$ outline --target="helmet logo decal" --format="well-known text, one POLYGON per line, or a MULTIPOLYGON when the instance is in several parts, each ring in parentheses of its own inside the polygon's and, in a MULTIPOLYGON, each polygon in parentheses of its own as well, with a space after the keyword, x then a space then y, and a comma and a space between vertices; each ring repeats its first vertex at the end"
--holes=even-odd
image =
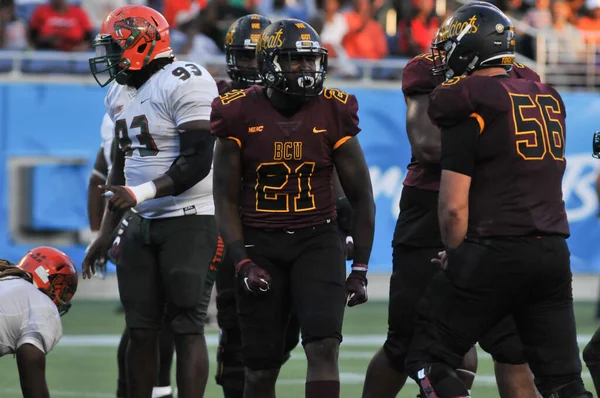
POLYGON ((228 45, 232 45, 234 40, 234 34, 236 29, 234 28, 227 32, 225 39, 225 44, 228 45))
POLYGON ((477 22, 477 17, 478 16, 474 15, 466 21, 463 22, 459 21, 454 21, 447 26, 445 26, 440 29, 439 40, 443 41, 453 37, 457 37, 460 33, 467 34, 472 34, 477 33, 479 29, 479 25, 477 22), (470 26, 469 30, 465 31, 466 26, 470 26))
POLYGON ((499 34, 503 33, 505 28, 504 27, 502 24, 499 23, 495 25, 495 29, 498 34, 499 34))
POLYGON ((115 22, 114 27, 117 36, 123 37, 122 29, 127 30, 131 32, 130 37, 134 37, 131 43, 129 43, 128 47, 132 47, 138 44, 143 39, 145 43, 161 40, 160 34, 156 28, 145 19, 141 17, 130 17, 115 22))
POLYGON ((268 35, 265 30, 261 41, 262 45, 261 48, 268 49, 278 48, 283 46, 283 31, 284 30, 280 29, 272 35, 268 35))

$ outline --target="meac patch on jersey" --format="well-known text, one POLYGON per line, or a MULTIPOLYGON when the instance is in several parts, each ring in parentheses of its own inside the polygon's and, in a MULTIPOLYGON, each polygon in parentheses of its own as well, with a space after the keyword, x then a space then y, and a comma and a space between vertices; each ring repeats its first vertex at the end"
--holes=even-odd
MULTIPOLYGON (((208 71, 199 65, 184 61, 176 61, 159 71, 137 90, 131 87, 112 84, 105 101, 107 111, 114 123, 114 135, 126 155, 125 174, 127 186, 139 185, 157 178, 165 173, 180 154, 180 142, 178 126, 195 120, 210 120, 211 106, 212 100, 219 95, 216 83, 208 71)), ((150 200, 136 206, 135 210, 143 216, 149 218, 173 217, 188 214, 214 214, 214 206, 212 202, 212 173, 188 191, 179 195, 150 200)))

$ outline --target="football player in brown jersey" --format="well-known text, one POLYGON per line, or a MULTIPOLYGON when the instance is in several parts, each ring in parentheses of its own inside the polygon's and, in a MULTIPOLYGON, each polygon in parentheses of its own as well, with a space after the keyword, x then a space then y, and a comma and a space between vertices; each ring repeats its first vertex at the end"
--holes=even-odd
POLYGON ((508 73, 514 62, 514 25, 499 9, 471 2, 456 11, 443 23, 435 44, 437 60, 447 80, 435 89, 430 98, 428 113, 431 119, 441 130, 441 176, 438 209, 441 238, 445 248, 437 262, 445 271, 434 275, 427 292, 417 307, 417 325, 406 359, 406 371, 418 382, 425 397, 449 398, 468 397, 470 393, 455 372, 467 351, 507 315, 513 316, 527 361, 536 378, 537 387, 543 397, 592 397, 582 383, 573 309, 569 252, 566 242, 569 232, 561 185, 564 171, 565 109, 560 96, 551 86, 525 79, 511 79, 508 73))
MULTIPOLYGON (((597 395, 600 391, 600 327, 594 334, 592 338, 583 351, 583 358, 590 373, 594 384, 597 395)), ((596 131, 593 136, 592 152, 592 156, 596 158, 600 158, 600 132, 596 131)), ((600 174, 596 180, 596 187, 597 191, 600 190, 600 174)))
MULTIPOLYGON (((372 360, 368 368, 362 398, 380 398, 395 397, 404 385, 407 378, 404 368, 405 357, 414 331, 417 303, 425 292, 433 275, 439 271, 439 266, 430 260, 444 249, 441 239, 437 212, 439 185, 441 173, 440 165, 441 142, 440 129, 432 123, 427 114, 430 93, 444 80, 438 68, 432 71, 436 65, 432 54, 421 54, 410 60, 403 71, 402 86, 407 106, 407 131, 412 150, 412 157, 404 183, 400 204, 400 211, 393 239, 393 273, 390 280, 390 299, 388 321, 388 336, 383 346, 372 360)), ((537 394, 531 373, 527 365, 513 319, 506 318, 479 341, 480 346, 493 356, 499 395, 503 398, 536 398, 537 394)), ((477 367, 476 349, 472 347, 457 373, 469 389, 472 385, 477 367)), ((509 73, 510 77, 526 79, 539 82, 540 78, 536 72, 524 65, 514 64, 509 73)), ((495 7, 489 3, 481 3, 486 6, 495 7)))
POLYGON ((214 168, 214 190, 218 226, 235 266, 239 282, 236 292, 242 336, 243 358, 246 369, 245 398, 275 397, 275 384, 284 356, 285 334, 292 310, 301 323, 302 341, 308 361, 306 397, 339 397, 339 373, 337 361, 345 305, 354 306, 367 301, 367 272, 374 231, 374 202, 369 173, 359 142, 354 136, 359 133, 356 97, 341 91, 323 88, 327 67, 327 53, 313 28, 301 20, 285 19, 267 26, 257 45, 258 65, 266 87, 255 86, 243 91, 232 91, 214 100, 211 118, 212 133, 218 137, 214 168), (336 222, 336 198, 333 187, 334 166, 353 209, 354 265, 346 280, 344 247, 336 222))

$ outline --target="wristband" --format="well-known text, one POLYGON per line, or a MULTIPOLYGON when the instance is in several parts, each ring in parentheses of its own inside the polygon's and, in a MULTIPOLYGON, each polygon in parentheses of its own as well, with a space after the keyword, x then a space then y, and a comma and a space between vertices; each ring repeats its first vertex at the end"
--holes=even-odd
POLYGON ((367 264, 353 263, 351 267, 352 272, 353 271, 366 272, 368 271, 368 266, 367 264))
POLYGON ((134 186, 130 186, 124 187, 133 195, 136 200, 136 206, 148 200, 155 198, 157 190, 155 185, 152 180, 148 182, 140 185, 134 186))
POLYGON ((239 271, 244 265, 252 262, 253 261, 248 258, 244 259, 243 260, 236 264, 235 268, 235 272, 238 273, 239 271))

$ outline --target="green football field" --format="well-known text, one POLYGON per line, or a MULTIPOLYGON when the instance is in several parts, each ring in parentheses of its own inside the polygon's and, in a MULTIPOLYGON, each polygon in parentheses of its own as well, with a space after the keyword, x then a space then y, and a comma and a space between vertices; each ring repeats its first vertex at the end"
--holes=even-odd
MULTIPOLYGON (((64 337, 48 358, 48 380, 52 398, 108 398, 115 397, 116 381, 116 347, 124 323, 122 315, 114 312, 117 302, 105 301, 75 301, 71 312, 64 317, 64 337)), ((343 343, 340 352, 340 367, 343 398, 360 398, 364 376, 369 360, 382 343, 386 329, 387 302, 374 301, 358 307, 347 309, 343 343)), ((302 349, 296 349, 282 370, 277 387, 278 397, 287 398, 304 397, 304 379, 306 363, 302 349)), ((478 398, 498 397, 495 386, 492 361, 488 355, 480 351, 478 372, 472 395, 478 398)), ((21 398, 15 359, 11 355, 0 360, 0 398, 21 398)), ((576 306, 580 348, 584 347, 597 326, 593 316, 595 303, 579 302, 576 306)), ((221 398, 222 394, 214 381, 215 358, 217 335, 216 329, 208 329, 207 336, 211 358, 211 374, 206 394, 206 398, 221 398)), ((410 383, 398 397, 415 397, 418 389, 410 383)), ((584 376, 587 387, 593 388, 586 370, 584 376)))

